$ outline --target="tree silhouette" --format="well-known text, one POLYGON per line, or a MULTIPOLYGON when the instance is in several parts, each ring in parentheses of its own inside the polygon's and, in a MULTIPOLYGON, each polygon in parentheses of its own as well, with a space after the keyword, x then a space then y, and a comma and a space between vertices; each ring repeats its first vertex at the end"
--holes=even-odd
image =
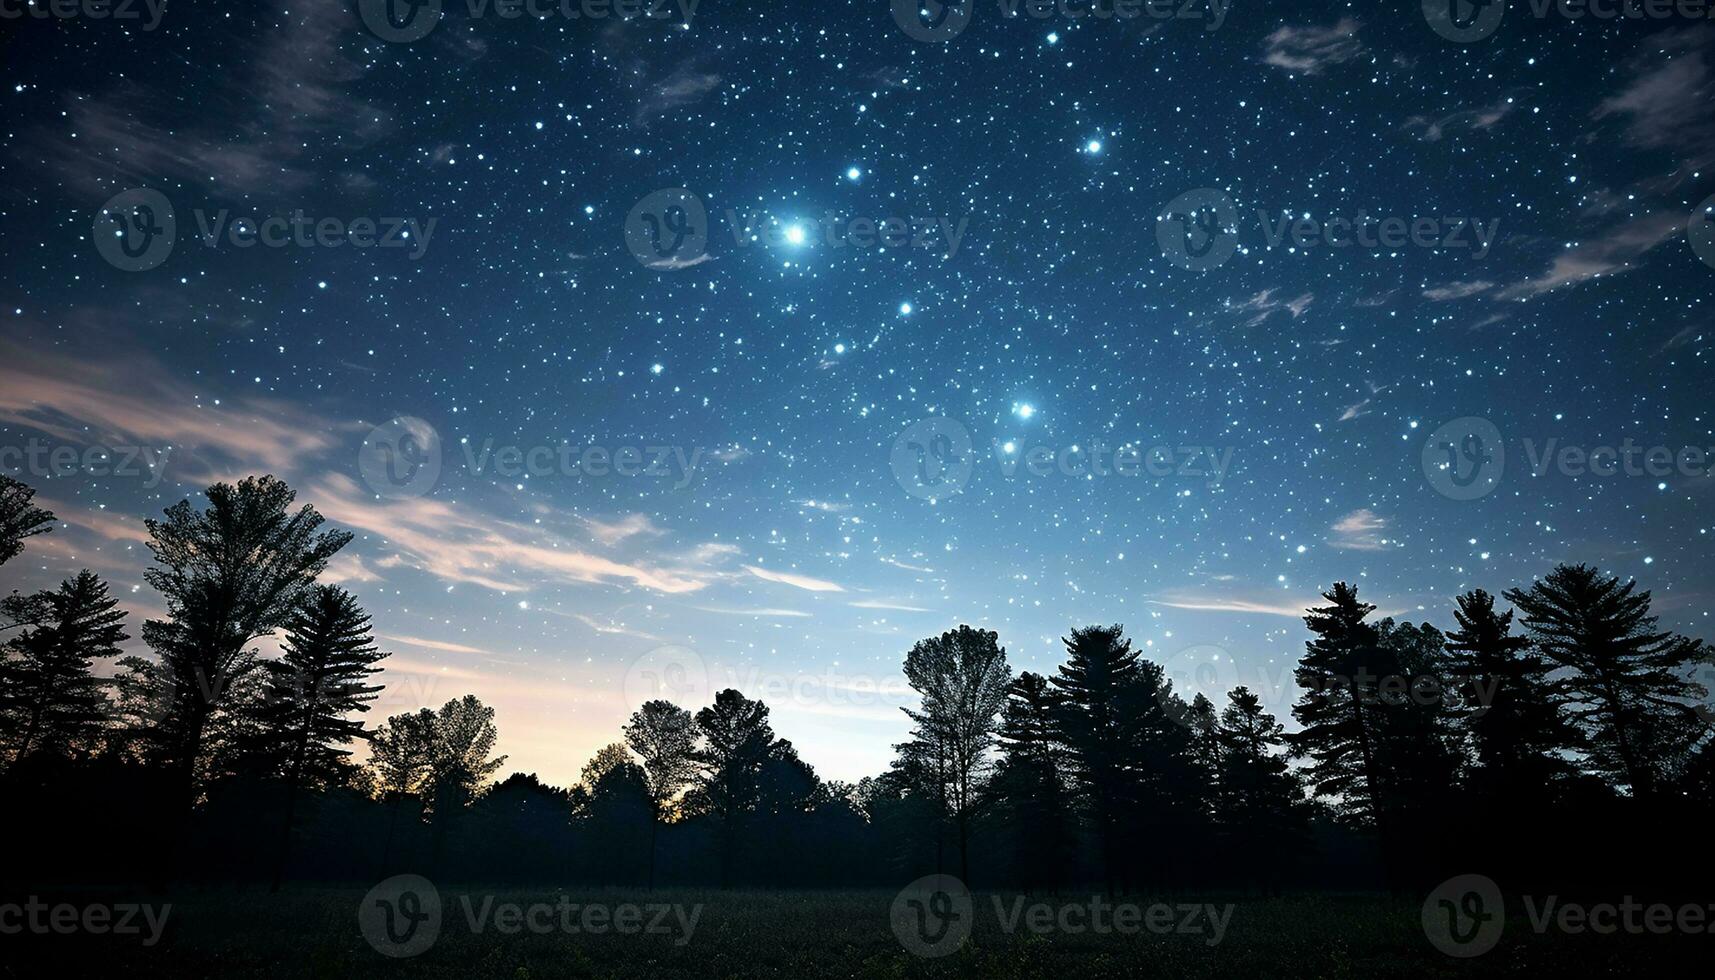
POLYGON ((1496 804, 1502 813, 1517 806, 1546 803, 1552 796, 1554 784, 1573 774, 1565 755, 1579 746, 1578 734, 1565 722, 1548 677, 1552 665, 1532 650, 1529 639, 1512 633, 1513 611, 1498 612, 1489 592, 1474 590, 1458 596, 1454 616, 1459 628, 1448 634, 1449 674, 1456 680, 1461 707, 1457 714, 1471 739, 1476 762, 1471 780, 1474 793, 1496 804))
POLYGON ((1060 747, 1057 723, 1059 712, 1058 697, 1044 676, 1028 671, 1021 673, 1009 687, 998 733, 1001 757, 991 784, 1012 832, 1015 871, 1026 891, 1039 887, 1055 889, 1065 880, 1073 821, 1065 775, 1065 751, 1060 747))
POLYGON ((643 761, 651 807, 651 825, 647 887, 654 889, 659 828, 675 798, 696 776, 696 728, 690 712, 664 700, 650 700, 634 713, 623 730, 627 745, 643 761))
POLYGON ((51 530, 51 524, 55 519, 52 513, 33 504, 35 489, 5 475, 0 475, 0 566, 4 564, 22 552, 24 539, 51 530))
POLYGON ((53 591, 44 591, 28 597, 13 594, 0 605, 6 618, 25 628, 0 651, 0 748, 15 764, 36 751, 64 752, 72 746, 89 745, 101 731, 112 710, 101 681, 92 674, 92 661, 120 655, 119 644, 128 638, 122 627, 125 614, 110 595, 106 583, 86 569, 53 591))
POLYGON ((774 746, 775 736, 768 722, 769 710, 763 702, 750 700, 734 689, 718 691, 713 705, 702 709, 694 716, 701 745, 695 757, 701 772, 686 801, 690 811, 711 816, 717 824, 720 856, 720 883, 723 888, 731 887, 733 868, 745 821, 758 804, 760 773, 774 746))
POLYGON ((376 648, 370 636, 370 620, 350 593, 331 584, 310 588, 286 629, 282 657, 264 664, 265 683, 262 702, 254 717, 257 729, 246 741, 248 754, 270 777, 283 780, 285 801, 272 887, 277 892, 289 850, 292 823, 302 785, 336 785, 349 777, 349 744, 363 736, 363 722, 351 714, 365 712, 382 688, 365 682, 380 669, 373 666, 387 655, 376 648))
POLYGON ((1376 607, 1359 600, 1356 588, 1341 582, 1322 595, 1330 605, 1308 609, 1304 622, 1313 635, 1294 674, 1304 692, 1292 710, 1302 729, 1288 739, 1295 756, 1311 760, 1306 773, 1316 793, 1337 800, 1337 811, 1357 823, 1374 825, 1386 835, 1386 822, 1391 802, 1385 794, 1379 747, 1382 705, 1378 686, 1382 677, 1394 674, 1383 665, 1375 628, 1363 621, 1376 607))
POLYGON ((1215 764, 1214 793, 1214 819, 1222 842, 1233 864, 1244 873, 1257 877, 1266 892, 1277 888, 1282 865, 1307 845, 1307 815, 1301 783, 1289 765, 1283 749, 1286 743, 1284 727, 1263 708, 1259 697, 1243 685, 1231 691, 1213 734, 1219 750, 1215 764))
POLYGON ((179 790, 187 807, 194 798, 197 767, 203 760, 211 717, 222 707, 232 685, 255 667, 255 655, 247 645, 286 624, 331 556, 351 539, 349 531, 317 532, 324 520, 310 505, 290 513, 295 493, 275 477, 251 477, 236 484, 217 483, 207 489, 208 509, 198 512, 187 499, 165 510, 165 519, 146 521, 156 566, 145 572, 145 579, 164 597, 169 619, 146 622, 142 637, 160 657, 161 679, 168 702, 156 736, 165 759, 178 774, 179 790))
POLYGON ((1559 681, 1572 720, 1586 735, 1592 769, 1612 782, 1625 784, 1636 798, 1652 797, 1703 728, 1695 708, 1708 691, 1685 676, 1702 654, 1702 641, 1656 630, 1657 619, 1650 614, 1651 593, 1602 574, 1592 566, 1562 564, 1526 589, 1511 589, 1505 595, 1523 615, 1522 625, 1543 656, 1571 673, 1559 681))
POLYGON ((433 765, 436 715, 430 708, 390 716, 369 737, 370 757, 368 767, 375 775, 375 782, 389 810, 381 867, 383 872, 391 869, 392 852, 397 834, 399 813, 408 797, 421 792, 433 765))
POLYGON ((995 743, 998 713, 1005 702, 1012 675, 1004 649, 998 645, 996 633, 961 625, 957 629, 917 642, 907 654, 903 670, 909 684, 921 697, 920 710, 902 709, 914 723, 911 747, 901 749, 915 759, 934 763, 916 768, 933 781, 926 787, 939 804, 942 818, 953 826, 959 853, 961 878, 969 882, 969 841, 971 824, 993 764, 989 753, 995 743))
POLYGON ((1121 625, 1074 628, 1062 642, 1068 655, 1051 682, 1059 694, 1059 731, 1067 749, 1067 758, 1090 815, 1098 847, 1098 855, 1108 893, 1112 895, 1120 862, 1119 837, 1123 821, 1142 796, 1132 765, 1134 744, 1129 709, 1141 684, 1142 666, 1121 625))
POLYGON ((616 884, 634 881, 635 855, 644 849, 650 833, 652 805, 646 771, 633 759, 624 743, 612 743, 603 747, 583 768, 580 783, 572 788, 570 798, 572 815, 588 840, 586 869, 603 884, 616 884))
POLYGON ((462 810, 480 795, 488 781, 504 764, 506 756, 489 759, 498 739, 494 709, 485 705, 472 694, 449 701, 436 712, 430 729, 429 764, 424 779, 424 794, 432 816, 431 862, 438 867, 443 857, 448 832, 462 810))

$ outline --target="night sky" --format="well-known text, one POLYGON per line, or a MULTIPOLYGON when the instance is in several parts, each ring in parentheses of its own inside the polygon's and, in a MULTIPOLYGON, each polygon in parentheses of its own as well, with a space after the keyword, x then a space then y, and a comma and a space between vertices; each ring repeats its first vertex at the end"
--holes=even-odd
POLYGON ((883 0, 699 3, 692 18, 472 18, 462 0, 416 42, 381 40, 347 2, 171 2, 159 21, 35 18, 6 21, 0 160, 0 470, 31 483, 64 523, 0 572, 4 588, 42 588, 85 566, 108 578, 136 618, 158 615, 141 520, 219 479, 274 472, 355 539, 329 571, 373 613, 393 685, 371 719, 472 692, 496 707, 507 764, 565 785, 662 673, 693 710, 728 684, 771 702, 774 724, 825 777, 879 773, 906 732, 898 664, 912 641, 965 622, 997 630, 1016 669, 1052 670, 1069 626, 1120 621, 1157 661, 1210 690, 1248 682, 1284 717, 1307 604, 1336 579, 1354 580, 1382 612, 1449 626, 1453 595, 1523 584, 1562 561, 1589 561, 1653 590, 1665 625, 1708 638, 1715 494, 1709 368, 1715 233, 1693 215, 1715 207, 1715 20, 1571 20, 1515 0, 1492 36, 1461 45, 1439 36, 1417 5, 1226 4, 1219 26, 1200 4, 1179 19, 1003 16, 989 0, 950 41, 914 40, 883 0), (1301 247, 1275 231, 1299 219, 1311 238, 1337 220, 1435 221, 1435 240, 1301 247), (159 192, 176 222, 169 252, 108 262, 139 188, 159 192), (1671 473, 1594 474, 1532 457, 1625 444, 1675 454, 1671 473), (276 247, 221 233, 232 222, 302 212, 310 230, 276 247), (167 454, 155 471, 89 472, 89 446, 167 454), (1429 464, 1446 450, 1491 467, 1475 485, 1429 464), (1202 260, 1165 248, 1190 224, 1217 232, 1202 260), (507 447, 544 448, 529 474, 503 465, 507 447), (40 463, 55 447, 73 447, 74 467, 40 463), (1030 469, 1033 446, 1068 461, 1030 469))

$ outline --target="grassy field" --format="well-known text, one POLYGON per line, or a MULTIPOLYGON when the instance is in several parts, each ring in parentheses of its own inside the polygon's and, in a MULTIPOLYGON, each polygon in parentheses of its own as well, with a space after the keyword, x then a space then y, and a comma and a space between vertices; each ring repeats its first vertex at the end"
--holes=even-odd
MULTIPOLYGON (((816 978, 987 977, 1100 978, 1455 977, 1518 975, 1602 976, 1666 975, 1715 951, 1711 936, 1537 935, 1522 915, 1509 920, 1500 943, 1485 955, 1461 961, 1441 954, 1424 937, 1417 905, 1371 896, 1206 899, 1215 905, 1235 905, 1221 942, 1211 945, 1208 929, 1200 935, 1009 933, 1002 927, 1012 896, 975 895, 970 938, 949 955, 925 959, 903 949, 890 921, 893 892, 576 892, 573 903, 703 906, 686 942, 682 919, 664 915, 658 934, 568 934, 556 926, 545 934, 498 932, 494 912, 502 904, 557 903, 561 892, 443 888, 439 937, 421 954, 397 959, 381 955, 360 932, 358 913, 364 890, 294 888, 273 897, 260 889, 183 890, 169 899, 173 906, 158 944, 146 949, 135 937, 71 935, 0 935, 0 976, 487 978, 605 977, 662 980, 673 978, 816 978), (489 910, 482 933, 471 931, 465 901, 476 914, 489 910)), ((1063 896, 1059 901, 1088 905, 1085 896, 1063 896)))

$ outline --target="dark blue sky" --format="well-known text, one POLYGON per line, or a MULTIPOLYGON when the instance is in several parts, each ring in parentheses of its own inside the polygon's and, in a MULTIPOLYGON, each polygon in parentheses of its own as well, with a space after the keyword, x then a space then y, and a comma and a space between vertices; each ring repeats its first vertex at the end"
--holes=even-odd
POLYGON ((1207 687, 1249 683, 1284 717, 1304 633, 1296 612, 1334 579, 1352 579, 1383 611, 1447 626, 1456 592, 1521 585, 1561 561, 1590 561, 1654 590, 1665 623, 1707 637, 1712 493, 1708 359, 1715 238, 1691 217, 1715 192, 1715 23, 1690 18, 1576 21, 1514 1, 1493 35, 1464 45, 1439 37, 1417 6, 1232 3, 1220 19, 1006 17, 989 1, 947 42, 914 40, 884 2, 702 3, 684 20, 472 17, 462 0, 420 41, 384 42, 345 4, 312 0, 258 6, 176 0, 159 21, 24 18, 5 27, 0 262, 0 467, 35 485, 67 525, 4 569, 5 587, 41 586, 86 565, 111 578, 139 617, 156 613, 139 520, 219 478, 273 471, 358 539, 335 566, 394 652, 388 713, 472 691, 494 705, 512 763, 563 783, 617 728, 656 672, 692 689, 733 684, 771 701, 777 729, 830 777, 877 773, 905 730, 898 664, 912 640, 966 621, 998 630, 1017 668, 1051 670, 1070 625, 1117 621, 1182 677, 1201 664, 1207 687), (137 271, 106 262, 93 240, 114 195, 146 187, 173 209, 172 246, 137 271), (90 472, 89 446, 166 453, 156 477, 90 472), (1472 491, 1430 466, 1445 442, 1489 464, 1472 491), (1601 477, 1576 455, 1631 441, 1636 466, 1601 477), (308 229, 256 245, 241 222, 300 213, 308 229), (1210 253, 1189 263, 1171 247, 1187 220, 1217 231, 1210 253), (694 200, 706 223, 667 212, 694 200), (69 445, 75 466, 40 463, 69 445))

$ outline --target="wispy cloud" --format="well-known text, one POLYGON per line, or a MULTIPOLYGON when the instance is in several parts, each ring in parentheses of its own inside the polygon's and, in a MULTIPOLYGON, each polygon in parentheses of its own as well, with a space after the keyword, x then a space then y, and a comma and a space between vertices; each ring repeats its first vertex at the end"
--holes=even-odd
POLYGON ((1544 273, 1507 286, 1494 294, 1503 300, 1528 300, 1547 292, 1630 270, 1639 259, 1657 246, 1684 233, 1688 214, 1668 211, 1661 211, 1625 222, 1571 248, 1556 257, 1544 273))
POLYGON ((1309 75, 1317 74, 1330 66, 1352 60, 1363 54, 1365 49, 1358 37, 1360 25, 1357 20, 1347 17, 1328 27, 1309 26, 1281 26, 1264 40, 1264 63, 1291 71, 1309 75))
POLYGON ((1390 522, 1367 508, 1353 511, 1340 519, 1331 528, 1333 535, 1328 541, 1333 547, 1347 550, 1380 551, 1390 546, 1383 535, 1390 522))
POLYGON ((842 592, 846 590, 834 582, 796 574, 775 571, 751 565, 743 565, 744 570, 758 578, 768 581, 778 583, 813 592, 842 592))

